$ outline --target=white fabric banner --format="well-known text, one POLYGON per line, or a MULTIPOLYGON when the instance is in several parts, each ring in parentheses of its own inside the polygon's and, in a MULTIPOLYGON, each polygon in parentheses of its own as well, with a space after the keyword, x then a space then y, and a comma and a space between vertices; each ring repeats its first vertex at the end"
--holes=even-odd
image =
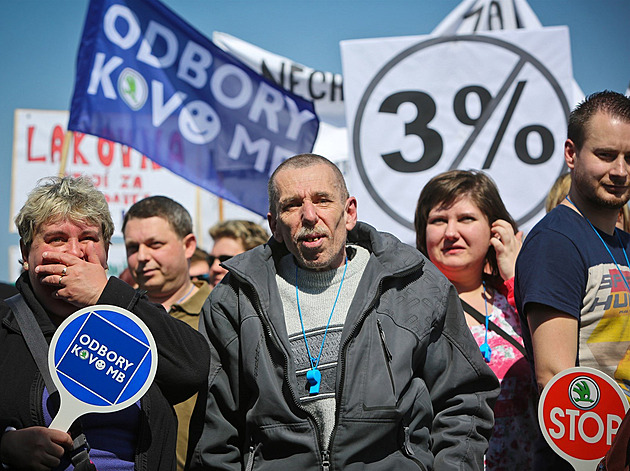
MULTIPOLYGON (((97 188, 102 191, 107 199, 116 228, 115 236, 122 236, 120 231, 124 213, 134 202, 151 195, 162 195, 170 197, 184 206, 193 217, 198 245, 209 250, 212 245, 207 229, 219 220, 218 198, 154 163, 132 148, 100 138, 75 132, 69 148, 65 173, 71 175, 89 175, 97 188)), ((65 111, 52 111, 19 109, 15 111, 14 128, 14 141, 9 230, 16 233, 13 219, 26 200, 27 194, 35 187, 38 180, 48 176, 58 176, 60 168, 60 161, 69 113, 65 111)), ((224 219, 236 218, 262 222, 260 216, 227 202, 223 202, 224 219)))
POLYGON ((313 102, 315 107, 315 111, 320 121, 320 127, 318 136, 315 142, 313 152, 325 156, 339 165, 343 169, 347 156, 347 136, 341 75, 314 69, 268 51, 228 34, 214 31, 212 40, 215 44, 244 62, 257 72, 286 89, 313 102))
POLYGON ((348 176, 351 192, 358 198, 360 218, 414 246, 413 218, 419 193, 430 177, 450 169, 481 169, 490 175, 497 184, 507 208, 523 229, 529 229, 542 208, 547 191, 564 168, 563 147, 572 92, 572 75, 568 29, 563 27, 532 30, 513 30, 454 36, 422 36, 345 41, 341 43, 347 119, 352 153, 348 176))
MULTIPOLYGON (((540 21, 526 0, 464 0, 433 30, 432 35, 474 34, 478 32, 519 29, 538 29, 543 27, 540 21)), ((573 80, 573 93, 570 102, 571 109, 584 98, 584 94, 575 80, 573 80)))

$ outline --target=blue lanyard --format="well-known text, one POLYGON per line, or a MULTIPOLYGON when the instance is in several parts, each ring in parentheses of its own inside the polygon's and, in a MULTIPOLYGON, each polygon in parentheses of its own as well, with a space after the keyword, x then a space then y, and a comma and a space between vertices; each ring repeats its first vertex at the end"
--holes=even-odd
POLYGON ((347 270, 348 261, 346 256, 344 270, 338 291, 329 317, 324 334, 324 336, 320 348, 318 356, 316 358, 312 356, 307 340, 299 301, 298 278, 298 267, 296 264, 296 296, 298 311, 300 319, 303 336, 310 362, 313 370, 317 369, 319 365, 326 337, 333 314, 340 294, 347 270))
MULTIPOLYGON (((612 259, 619 273, 625 284, 628 291, 630 292, 630 286, 626 278, 620 268, 617 262, 610 249, 599 233, 589 220, 584 215, 574 203, 566 196, 566 200, 573 205, 580 214, 588 223, 600 240, 608 252, 612 259)), ((630 261, 628 260, 628 256, 616 227, 615 227, 614 231, 624 255, 627 264, 626 266, 630 268, 630 261)))
POLYGON ((480 350, 483 356, 486 363, 490 363, 491 360, 492 350, 488 342, 488 337, 489 319, 487 301, 487 296, 485 284, 485 281, 482 281, 484 295, 485 313, 485 339, 484 343, 480 346, 480 350))

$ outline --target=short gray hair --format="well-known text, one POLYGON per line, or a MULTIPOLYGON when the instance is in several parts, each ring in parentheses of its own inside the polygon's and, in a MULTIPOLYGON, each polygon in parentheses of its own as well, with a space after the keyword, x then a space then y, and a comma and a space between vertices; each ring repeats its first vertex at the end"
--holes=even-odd
POLYGON ((25 203, 17 215, 14 221, 23 244, 27 250, 29 250, 35 234, 43 223, 65 220, 76 222, 88 223, 96 226, 100 226, 105 246, 109 246, 114 230, 114 225, 107 202, 103 193, 96 189, 91 179, 85 176, 73 177, 68 176, 64 177, 49 177, 38 181, 37 185, 29 194, 25 203))
POLYGON ((306 168, 318 165, 327 165, 332 169, 335 176, 334 186, 339 190, 343 201, 347 200, 349 196, 345 180, 340 170, 334 163, 322 156, 316 154, 306 153, 296 155, 284 161, 275 169, 268 182, 269 212, 275 216, 277 212, 278 194, 275 184, 275 178, 279 172, 285 169, 306 168))

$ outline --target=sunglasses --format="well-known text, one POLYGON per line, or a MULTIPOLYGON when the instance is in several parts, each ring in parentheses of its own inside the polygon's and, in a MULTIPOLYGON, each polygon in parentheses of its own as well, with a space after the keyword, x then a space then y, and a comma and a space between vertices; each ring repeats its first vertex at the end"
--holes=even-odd
POLYGON ((209 283, 210 279, 210 274, 206 273, 198 275, 190 276, 191 281, 195 281, 199 280, 200 281, 204 281, 209 283))
POLYGON ((222 263, 232 258, 232 255, 219 255, 217 256, 209 255, 208 260, 209 265, 212 266, 214 262, 218 259, 220 263, 222 263))

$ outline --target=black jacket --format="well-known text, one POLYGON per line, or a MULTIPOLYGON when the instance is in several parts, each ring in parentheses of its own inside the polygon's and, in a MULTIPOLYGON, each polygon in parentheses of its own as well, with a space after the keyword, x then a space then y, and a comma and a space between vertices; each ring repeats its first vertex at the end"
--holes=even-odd
MULTIPOLYGON (((128 309, 138 316, 150 329, 158 347, 158 366, 154 382, 141 401, 140 422, 136 445, 135 460, 135 469, 139 471, 171 471, 175 469, 175 448, 177 429, 177 421, 172 406, 192 396, 206 382, 209 365, 209 352, 206 340, 188 325, 169 316, 161 306, 151 303, 144 297, 139 299, 135 296, 135 290, 117 278, 111 276, 97 304, 108 304, 128 309)), ((45 426, 42 404, 44 382, 29 351, 13 313, 4 301, 0 301, 0 404, 0 431, 5 431, 8 425, 19 429, 31 426, 45 426)), ((33 313, 47 341, 51 341, 55 328, 45 310, 35 297, 26 274, 22 274, 16 285, 33 313)))
POLYGON ((280 295, 275 280, 277 260, 287 253, 285 246, 274 241, 237 256, 224 263, 229 273, 211 294, 211 311, 199 328, 207 333, 213 346, 205 425, 190 462, 190 470, 317 470, 407 470, 432 469, 483 470, 483 456, 493 424, 492 406, 499 392, 498 381, 484 361, 466 323, 456 290, 420 252, 361 222, 348 235, 349 242, 365 247, 371 255, 349 310, 341 338, 336 381, 336 422, 328 451, 321 447, 316 419, 300 406, 294 361, 287 334, 280 295))

